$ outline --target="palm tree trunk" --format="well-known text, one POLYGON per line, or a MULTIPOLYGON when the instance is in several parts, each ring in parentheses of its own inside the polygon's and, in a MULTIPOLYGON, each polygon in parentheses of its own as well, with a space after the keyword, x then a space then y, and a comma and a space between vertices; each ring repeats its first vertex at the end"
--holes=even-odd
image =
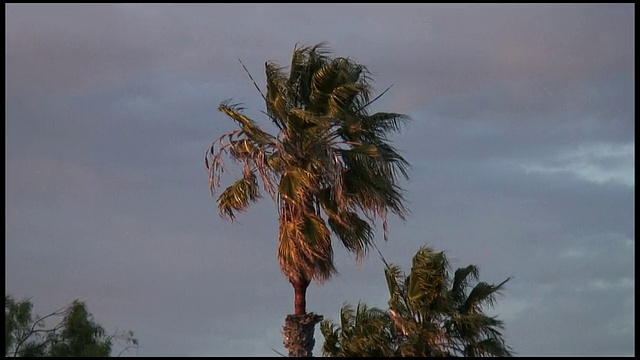
POLYGON ((294 309, 295 313, 286 317, 283 329, 284 345, 289 351, 289 357, 313 357, 313 348, 315 344, 314 333, 316 324, 322 321, 323 317, 312 313, 306 314, 306 290, 311 282, 303 277, 298 279, 289 279, 294 289, 294 309))
POLYGON ((303 278, 298 279, 289 279, 292 285, 294 290, 294 315, 300 316, 306 314, 306 291, 311 281, 303 278))
POLYGON ((314 334, 316 324, 322 321, 323 317, 312 313, 301 315, 287 315, 282 333, 284 338, 283 345, 288 349, 289 357, 312 357, 315 343, 314 334))

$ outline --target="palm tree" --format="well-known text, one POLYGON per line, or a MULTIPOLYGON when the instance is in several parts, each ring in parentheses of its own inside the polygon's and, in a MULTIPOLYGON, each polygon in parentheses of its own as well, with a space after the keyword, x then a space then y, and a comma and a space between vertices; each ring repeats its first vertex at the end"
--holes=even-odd
POLYGON ((502 337, 503 322, 495 317, 488 316, 481 310, 484 305, 494 306, 497 295, 509 278, 497 285, 479 282, 469 291, 471 280, 478 280, 479 273, 478 266, 472 265, 458 269, 451 279, 447 256, 442 252, 437 253, 428 247, 422 247, 414 257, 411 273, 405 277, 398 266, 386 264, 385 274, 390 293, 389 308, 387 312, 359 304, 356 310, 347 304, 341 309, 341 322, 339 327, 330 321, 322 321, 321 330, 325 339, 323 354, 329 356, 407 356, 434 357, 465 356, 475 357, 486 356, 512 356, 512 351, 505 343, 502 337))
POLYGON ((374 307, 370 308, 360 301, 355 309, 349 303, 343 306, 340 313, 340 325, 337 326, 327 319, 321 323, 321 331, 325 339, 322 351, 325 356, 340 357, 394 357, 396 353, 396 333, 392 327, 389 313, 374 307))
POLYGON ((322 43, 314 46, 295 47, 288 71, 272 62, 265 63, 267 88, 266 95, 261 92, 266 104, 266 115, 277 128, 277 134, 266 132, 254 121, 245 115, 241 106, 227 101, 220 104, 219 110, 236 122, 239 128, 220 137, 206 152, 205 164, 212 193, 221 186, 221 174, 225 170, 223 156, 227 156, 242 166, 242 176, 218 195, 217 203, 221 216, 233 220, 237 212, 245 211, 251 203, 261 199, 261 189, 271 196, 278 210, 279 232, 277 256, 282 272, 294 288, 294 314, 287 317, 284 330, 285 344, 291 356, 311 356, 313 345, 313 328, 323 317, 306 313, 306 291, 311 281, 322 283, 336 273, 333 260, 332 235, 361 261, 373 242, 375 220, 382 220, 386 241, 387 237, 386 215, 389 211, 404 219, 406 212, 402 190, 397 183, 401 177, 407 178, 408 163, 391 144, 386 135, 399 130, 408 117, 401 114, 386 112, 369 113, 369 106, 385 92, 373 99, 370 74, 366 67, 344 57, 331 58, 328 48, 322 43))

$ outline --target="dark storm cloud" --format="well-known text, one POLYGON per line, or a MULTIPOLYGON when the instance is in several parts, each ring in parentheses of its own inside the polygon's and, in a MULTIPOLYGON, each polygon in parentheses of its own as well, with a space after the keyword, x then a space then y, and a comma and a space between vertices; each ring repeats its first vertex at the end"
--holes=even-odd
MULTIPOLYGON (((481 4, 368 4, 238 4, 11 4, 7 6, 6 47, 6 233, 7 291, 18 297, 32 297, 39 312, 54 309, 77 297, 85 299, 98 320, 110 328, 134 328, 141 340, 140 356, 275 355, 271 347, 283 352, 279 330, 292 305, 292 289, 280 273, 275 256, 277 241, 276 215, 268 197, 232 224, 218 218, 201 159, 212 140, 234 127, 215 110, 220 102, 230 98, 246 104, 250 115, 261 120, 261 98, 237 60, 239 56, 260 85, 264 83, 263 62, 271 59, 286 65, 295 43, 312 44, 327 40, 337 55, 354 57, 372 70, 378 92, 395 85, 373 108, 408 113, 415 120, 393 139, 414 167, 406 186, 412 212, 406 223, 391 218, 391 241, 379 244, 388 259, 408 270, 415 251, 424 243, 448 252, 455 266, 480 265, 482 279, 493 283, 514 275, 495 311, 507 321, 506 339, 522 355, 633 355, 634 137, 634 6, 619 4, 481 4)), ((387 297, 381 265, 374 252, 360 267, 336 244, 336 263, 341 274, 325 285, 309 288, 309 309, 336 320, 342 301, 385 307, 387 297)), ((316 354, 323 338, 316 332, 316 354)))

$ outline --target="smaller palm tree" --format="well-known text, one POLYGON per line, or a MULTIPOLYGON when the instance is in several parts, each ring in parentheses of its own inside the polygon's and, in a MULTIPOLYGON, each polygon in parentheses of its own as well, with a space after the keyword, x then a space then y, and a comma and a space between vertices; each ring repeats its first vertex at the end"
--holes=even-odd
POLYGON ((361 357, 365 356, 388 357, 395 356, 396 340, 397 336, 391 325, 391 320, 388 312, 374 307, 370 308, 365 304, 360 302, 355 309, 350 303, 344 305, 340 313, 340 327, 328 320, 321 322, 321 331, 325 339, 322 351, 325 356, 340 357, 361 357))
POLYGON ((509 278, 497 285, 479 282, 471 288, 471 281, 478 281, 479 267, 472 265, 458 269, 451 278, 448 260, 444 252, 435 252, 425 245, 414 256, 411 272, 408 276, 402 273, 399 266, 386 264, 385 275, 390 294, 389 309, 385 311, 359 304, 356 309, 347 304, 342 308, 340 327, 328 320, 322 321, 321 330, 325 340, 323 351, 324 356, 423 356, 438 357, 461 356, 490 356, 505 357, 514 354, 502 338, 503 321, 485 314, 482 309, 485 305, 494 306, 496 297, 509 278))

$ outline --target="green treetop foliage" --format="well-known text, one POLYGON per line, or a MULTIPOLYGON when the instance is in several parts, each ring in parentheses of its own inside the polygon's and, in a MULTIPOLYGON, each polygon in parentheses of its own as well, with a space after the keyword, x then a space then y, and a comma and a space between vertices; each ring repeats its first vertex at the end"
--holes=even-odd
POLYGON ((32 309, 33 305, 30 300, 17 301, 7 294, 5 300, 5 357, 106 357, 111 356, 113 341, 123 341, 125 345, 123 352, 138 345, 138 341, 131 331, 121 333, 107 334, 104 328, 93 320, 92 314, 88 312, 85 303, 77 300, 68 305, 45 316, 32 316, 32 309), (47 326, 47 321, 57 318, 59 322, 53 326, 47 326))
POLYGON ((385 275, 390 294, 389 307, 387 311, 376 308, 369 308, 360 302, 355 309, 347 303, 341 310, 339 326, 328 320, 321 322, 321 331, 325 339, 323 350, 324 356, 349 357, 353 356, 412 357, 448 357, 452 356, 489 357, 505 357, 513 354, 502 337, 503 321, 484 313, 483 306, 494 306, 496 297, 509 278, 497 285, 479 281, 473 287, 470 282, 478 280, 479 268, 473 264, 450 273, 448 260, 444 252, 434 252, 430 247, 422 247, 414 257, 411 273, 405 276, 398 266, 386 264, 385 275))

